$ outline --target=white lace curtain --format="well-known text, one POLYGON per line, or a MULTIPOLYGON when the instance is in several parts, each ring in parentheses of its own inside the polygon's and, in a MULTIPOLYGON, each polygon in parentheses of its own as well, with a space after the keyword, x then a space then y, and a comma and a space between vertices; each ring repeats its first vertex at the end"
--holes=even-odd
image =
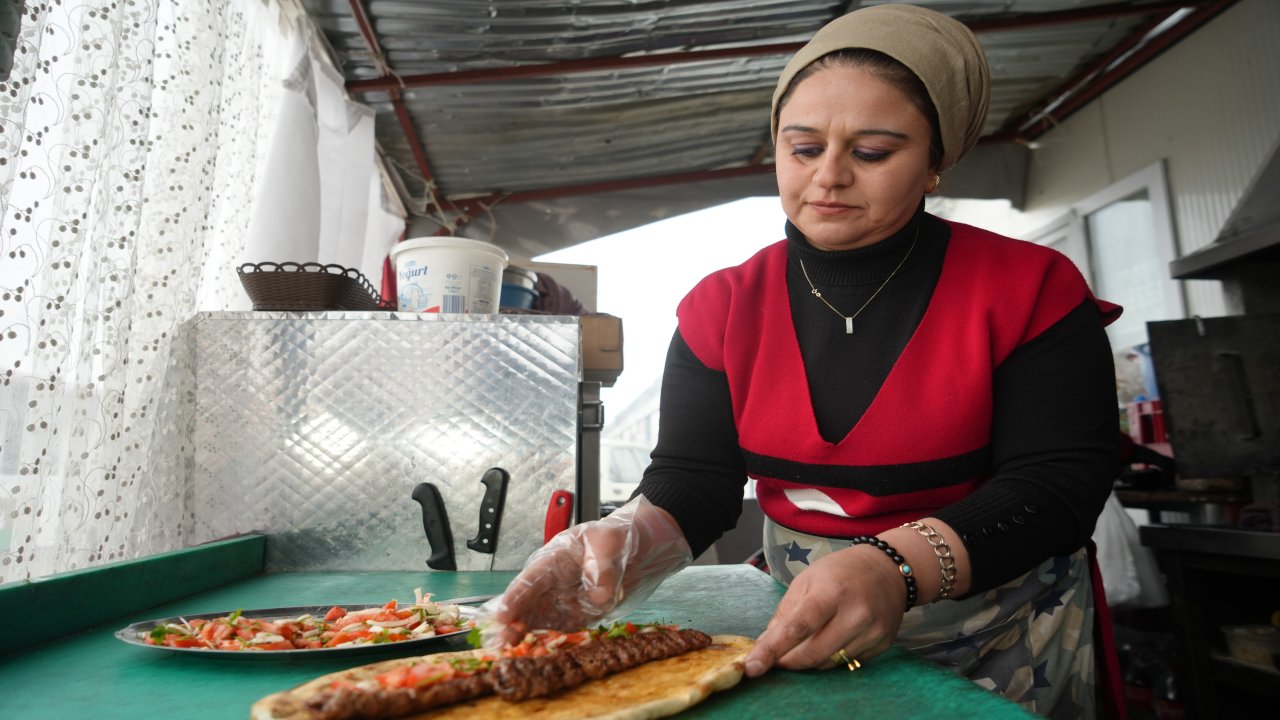
POLYGON ((11 79, 0 84, 0 470, 0 582, 11 582, 184 547, 183 485, 182 430, 161 412, 170 344, 178 326, 198 311, 249 308, 234 269, 241 261, 318 260, 358 267, 377 285, 381 259, 404 225, 390 210, 374 167, 371 112, 342 98, 340 78, 324 62, 296 0, 141 0, 104 6, 99 0, 26 3, 11 79), (283 153, 280 138, 298 139, 298 132, 309 132, 313 145, 283 153))

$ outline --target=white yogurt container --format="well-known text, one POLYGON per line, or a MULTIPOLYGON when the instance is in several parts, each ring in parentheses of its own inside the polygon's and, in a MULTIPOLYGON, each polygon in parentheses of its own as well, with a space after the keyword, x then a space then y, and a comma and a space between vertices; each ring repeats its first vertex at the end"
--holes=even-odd
POLYGON ((501 290, 502 276, 508 261, 507 252, 490 243, 461 237, 435 236, 404 240, 391 248, 390 257, 395 268, 397 283, 397 310, 408 312, 425 312, 488 314, 498 313, 501 290))

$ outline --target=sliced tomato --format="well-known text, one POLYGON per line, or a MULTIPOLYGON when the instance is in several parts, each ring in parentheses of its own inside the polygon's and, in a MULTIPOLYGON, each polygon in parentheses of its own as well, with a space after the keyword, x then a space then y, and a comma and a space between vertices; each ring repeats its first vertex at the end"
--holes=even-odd
POLYGON ((212 645, 221 643, 231 637, 234 633, 234 629, 228 624, 221 622, 215 622, 204 625, 200 631, 200 637, 212 645))
POLYGON ((250 649, 261 650, 291 650, 295 649, 294 645, 290 642, 286 641, 272 641, 274 642, 261 643, 250 645, 250 649))
POLYGON ((164 645, 177 648, 185 648, 202 647, 206 644, 200 638, 171 633, 165 636, 164 641, 164 645))
POLYGON ((331 647, 353 641, 372 637, 373 633, 366 630, 365 631, 345 632, 337 632, 326 640, 325 645, 331 647))
POLYGON ((343 608, 338 606, 333 606, 327 613, 324 618, 325 622, 332 622, 346 615, 347 611, 343 608))
POLYGON ((348 613, 332 622, 333 629, 339 629, 368 620, 383 611, 379 609, 375 608, 374 609, 364 610, 348 613))
POLYGON ((408 679, 411 687, 424 687, 451 679, 456 675, 455 669, 447 663, 425 663, 413 665, 409 668, 408 679))
POLYGON ((409 673, 409 668, 405 667, 399 667, 376 676, 377 681, 385 688, 402 688, 409 687, 410 678, 409 673))
POLYGON ((281 629, 282 623, 273 622, 262 620, 252 620, 247 624, 256 632, 266 632, 274 634, 282 634, 281 629))

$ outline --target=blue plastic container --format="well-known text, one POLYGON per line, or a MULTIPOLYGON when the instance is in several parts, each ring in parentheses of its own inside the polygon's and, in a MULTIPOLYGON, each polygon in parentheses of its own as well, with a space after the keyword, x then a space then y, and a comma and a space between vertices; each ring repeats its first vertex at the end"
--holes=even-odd
POLYGON ((537 293, 525 287, 506 283, 502 284, 500 296, 500 307, 507 308, 528 309, 532 308, 533 304, 537 297, 537 293))
POLYGON ((524 268, 509 266, 504 270, 499 303, 500 307, 518 309, 531 309, 538 296, 536 289, 537 275, 532 271, 524 268))

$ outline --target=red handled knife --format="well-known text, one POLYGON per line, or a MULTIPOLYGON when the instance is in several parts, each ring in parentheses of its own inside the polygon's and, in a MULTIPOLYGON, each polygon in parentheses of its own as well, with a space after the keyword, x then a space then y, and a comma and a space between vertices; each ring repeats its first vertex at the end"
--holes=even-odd
POLYGON ((552 494, 545 519, 544 532, 544 544, 560 532, 570 527, 574 502, 574 493, 567 490, 555 490, 552 494))

